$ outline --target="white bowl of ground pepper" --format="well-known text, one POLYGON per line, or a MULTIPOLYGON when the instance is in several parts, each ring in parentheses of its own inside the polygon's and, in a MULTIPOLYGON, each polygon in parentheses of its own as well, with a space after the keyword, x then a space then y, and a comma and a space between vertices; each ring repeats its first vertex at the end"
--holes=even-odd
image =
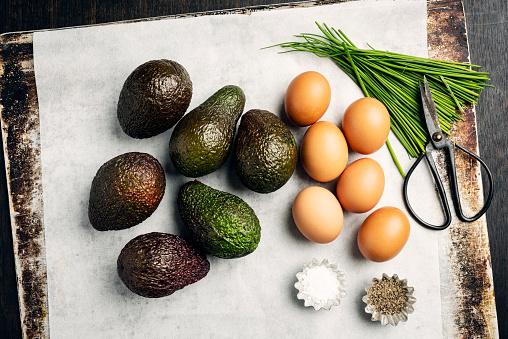
POLYGON ((339 269, 337 263, 330 263, 328 259, 324 259, 320 262, 314 258, 311 263, 303 265, 303 271, 297 273, 296 276, 298 280, 294 285, 298 291, 297 298, 304 300, 305 307, 312 306, 316 310, 323 308, 329 311, 332 306, 340 304, 340 299, 345 297, 346 293, 345 289, 347 285, 345 278, 345 272, 339 269))
POLYGON ((380 321, 383 326, 387 324, 395 326, 400 322, 404 322, 408 320, 408 315, 414 312, 413 304, 417 301, 413 295, 414 289, 407 286, 407 279, 400 280, 396 273, 391 277, 384 273, 381 279, 373 278, 372 280, 373 284, 365 288, 367 295, 363 296, 362 300, 366 303, 365 312, 372 314, 371 321, 380 321))

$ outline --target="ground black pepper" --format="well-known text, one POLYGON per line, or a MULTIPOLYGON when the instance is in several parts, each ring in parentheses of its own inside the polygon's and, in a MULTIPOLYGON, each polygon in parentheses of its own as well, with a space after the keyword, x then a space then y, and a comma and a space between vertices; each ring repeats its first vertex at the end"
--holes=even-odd
POLYGON ((390 315, 401 312, 406 305, 408 299, 407 295, 408 289, 403 286, 402 281, 398 281, 393 278, 388 278, 384 277, 380 280, 376 280, 368 292, 368 295, 372 305, 376 308, 376 310, 382 314, 388 314, 390 315))

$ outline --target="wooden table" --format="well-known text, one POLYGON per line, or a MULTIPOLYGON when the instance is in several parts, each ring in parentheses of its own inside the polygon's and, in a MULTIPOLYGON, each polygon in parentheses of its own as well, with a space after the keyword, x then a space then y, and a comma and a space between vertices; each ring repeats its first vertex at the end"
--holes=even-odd
MULTIPOLYGON (((505 2, 496 0, 463 0, 464 9, 466 20, 471 63, 483 65, 484 70, 490 72, 492 82, 496 87, 485 90, 476 109, 479 148, 481 155, 492 169, 496 185, 496 192, 492 206, 487 215, 487 219, 496 298, 499 332, 500 338, 508 337, 508 321, 507 308, 508 303, 507 282, 508 232, 505 228, 505 220, 508 215, 505 202, 508 183, 503 174, 507 173, 508 162, 505 155, 508 141, 508 119, 506 115, 508 108, 508 84, 506 77, 508 66, 508 29, 507 24, 508 10, 505 2)), ((151 5, 137 1, 124 1, 120 3, 113 1, 82 1, 75 4, 64 1, 18 1, 9 0, 0 2, 0 33, 103 23, 107 22, 202 11, 289 2, 272 0, 227 1, 211 0, 195 2, 191 1, 176 2, 160 0, 151 5)), ((0 338, 21 338, 21 329, 18 305, 12 241, 3 153, 1 153, 0 177, 0 338)), ((455 6, 457 1, 447 1, 448 5, 455 6)))

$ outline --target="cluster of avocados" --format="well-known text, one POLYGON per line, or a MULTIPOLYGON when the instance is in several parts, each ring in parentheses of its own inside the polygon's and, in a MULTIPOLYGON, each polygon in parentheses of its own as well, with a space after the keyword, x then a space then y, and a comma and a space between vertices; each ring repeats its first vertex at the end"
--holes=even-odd
MULTIPOLYGON (((155 136, 174 127, 169 143, 169 154, 173 165, 183 176, 195 178, 211 173, 221 167, 232 153, 234 166, 240 180, 247 188, 260 193, 270 193, 282 187, 294 173, 297 160, 296 141, 286 125, 274 114, 263 110, 250 110, 243 115, 237 132, 237 125, 245 107, 245 95, 240 87, 232 85, 222 87, 204 102, 186 114, 192 95, 192 82, 185 68, 175 61, 162 59, 149 61, 137 67, 126 79, 119 97, 117 115, 122 130, 131 137, 140 139, 155 136)), ((141 296, 155 298, 166 296, 205 277, 211 268, 205 254, 227 259, 243 257, 256 249, 260 240, 261 230, 258 218, 252 208, 238 196, 212 188, 195 179, 188 182, 179 189, 177 201, 179 214, 191 238, 187 240, 181 236, 158 232, 139 235, 125 245, 117 260, 118 275, 130 290, 141 296)), ((147 153, 129 152, 113 158, 102 165, 97 172, 91 185, 88 209, 90 224, 98 231, 122 230, 143 222, 156 210, 164 195, 166 184, 164 169, 157 159, 147 153)))

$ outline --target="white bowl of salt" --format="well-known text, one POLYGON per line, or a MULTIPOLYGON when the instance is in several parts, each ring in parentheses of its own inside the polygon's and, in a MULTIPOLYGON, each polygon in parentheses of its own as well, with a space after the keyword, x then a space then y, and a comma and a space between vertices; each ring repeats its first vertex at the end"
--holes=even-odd
POLYGON ((320 262, 314 258, 311 263, 303 265, 303 271, 297 273, 296 276, 298 280, 294 285, 298 291, 297 298, 304 300, 305 307, 313 306, 315 310, 324 309, 329 310, 332 306, 340 304, 340 299, 345 297, 346 293, 345 289, 347 285, 345 278, 345 272, 339 269, 337 263, 330 263, 328 259, 324 259, 320 262))

